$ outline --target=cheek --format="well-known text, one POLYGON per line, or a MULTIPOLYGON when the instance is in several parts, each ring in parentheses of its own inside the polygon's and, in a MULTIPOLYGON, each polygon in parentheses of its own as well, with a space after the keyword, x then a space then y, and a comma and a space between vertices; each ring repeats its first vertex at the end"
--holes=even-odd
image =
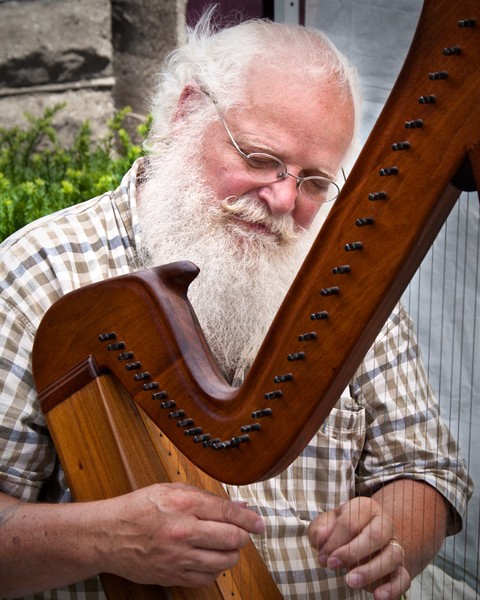
POLYGON ((199 166, 205 183, 213 192, 218 199, 222 200, 229 196, 236 195, 241 195, 245 190, 245 178, 242 178, 241 173, 237 167, 228 158, 229 147, 224 144, 219 143, 214 135, 216 131, 211 132, 207 132, 202 148, 202 159, 199 166))
POLYGON ((317 205, 310 203, 302 203, 296 207, 293 213, 293 217, 298 225, 306 229, 308 229, 317 215, 321 205, 317 205))
POLYGON ((204 168, 204 178, 206 183, 219 199, 222 200, 229 196, 239 196, 244 195, 252 191, 255 187, 249 177, 241 173, 240 169, 227 165, 220 156, 217 161, 205 161, 204 168))

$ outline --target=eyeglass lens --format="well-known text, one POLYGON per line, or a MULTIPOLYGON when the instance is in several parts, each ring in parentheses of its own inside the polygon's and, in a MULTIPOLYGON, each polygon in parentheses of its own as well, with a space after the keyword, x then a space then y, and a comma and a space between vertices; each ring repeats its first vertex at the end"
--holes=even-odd
MULTIPOLYGON (((250 175, 260 182, 265 183, 273 183, 287 177, 287 172, 285 164, 275 157, 264 153, 252 153, 244 156, 245 163, 250 175)), ((298 183, 298 193, 306 200, 318 203, 328 202, 334 199, 338 193, 338 189, 336 185, 327 179, 319 176, 312 176, 304 179, 298 183)))

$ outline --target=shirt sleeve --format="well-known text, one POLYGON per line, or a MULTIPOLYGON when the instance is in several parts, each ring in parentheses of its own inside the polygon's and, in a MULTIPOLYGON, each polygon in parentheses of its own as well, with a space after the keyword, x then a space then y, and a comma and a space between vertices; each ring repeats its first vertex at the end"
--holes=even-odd
POLYGON ((441 417, 439 403, 428 381, 412 322, 403 306, 399 304, 373 345, 354 378, 353 389, 357 402, 366 409, 367 428, 364 449, 358 465, 356 482, 358 494, 370 494, 387 482, 402 478, 409 478, 426 482, 443 495, 450 507, 450 519, 448 534, 454 534, 461 530, 467 502, 472 492, 472 484, 456 443, 441 417))
POLYGON ((56 456, 44 417, 38 405, 31 367, 31 353, 34 335, 29 329, 28 322, 12 307, 2 301, 0 305, 0 491, 25 501, 36 501, 44 483, 50 476, 55 468, 56 456))

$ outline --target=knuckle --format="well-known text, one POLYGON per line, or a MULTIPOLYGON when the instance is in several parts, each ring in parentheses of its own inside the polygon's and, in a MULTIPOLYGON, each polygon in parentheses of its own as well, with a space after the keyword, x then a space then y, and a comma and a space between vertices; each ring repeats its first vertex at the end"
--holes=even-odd
POLYGON ((181 543, 190 537, 191 533, 191 527, 187 527, 187 525, 182 521, 178 521, 171 524, 169 533, 169 537, 172 543, 181 543))
POLYGON ((227 544, 229 548, 235 549, 239 549, 245 546, 248 542, 249 538, 248 534, 239 528, 234 526, 230 526, 228 530, 227 537, 227 544))
POLYGON ((222 501, 222 506, 223 518, 225 522, 230 523, 234 522, 235 520, 236 510, 237 512, 238 508, 234 503, 228 501, 224 501, 223 503, 222 501))
POLYGON ((227 553, 223 553, 222 558, 218 566, 221 572, 225 571, 230 569, 236 565, 239 559, 240 554, 239 551, 232 551, 227 553))
POLYGON ((218 571, 213 573, 206 576, 207 583, 206 584, 207 586, 210 585, 214 584, 216 580, 221 574, 224 569, 222 569, 218 571))

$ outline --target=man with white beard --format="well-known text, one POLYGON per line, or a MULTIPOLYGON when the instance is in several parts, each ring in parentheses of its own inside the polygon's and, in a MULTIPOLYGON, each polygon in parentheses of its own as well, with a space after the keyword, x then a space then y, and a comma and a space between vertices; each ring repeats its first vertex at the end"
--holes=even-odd
MULTIPOLYGON (((274 215, 267 200, 250 190, 250 181, 237 192, 228 176, 228 193, 233 190, 242 195, 219 196, 213 186, 206 182, 202 147, 205 143, 201 115, 194 113, 190 123, 175 134, 175 147, 162 148, 155 147, 149 165, 149 174, 141 190, 138 210, 141 235, 140 261, 143 266, 152 266, 187 259, 201 267, 201 275, 190 286, 189 295, 213 353, 227 375, 236 371, 237 367, 251 363, 272 319, 301 264, 317 228, 306 229, 296 222, 289 205, 274 215)), ((205 124, 211 123, 213 103, 199 87, 192 87, 185 91, 185 103, 198 102, 206 113, 205 124)), ((228 161, 238 160, 236 156, 229 156, 228 161)), ((295 197, 290 193, 292 204, 295 197)))
POLYGON ((408 589, 411 580, 433 556, 446 535, 459 531, 469 486, 450 434, 435 411, 425 407, 437 406, 418 362, 415 341, 406 353, 397 342, 412 326, 401 307, 392 315, 346 395, 300 457, 280 476, 251 486, 227 486, 232 502, 183 485, 159 484, 117 498, 91 503, 68 503, 69 492, 33 388, 30 359, 33 337, 43 314, 58 297, 80 286, 172 260, 192 260, 202 271, 191 287, 190 297, 213 352, 229 382, 240 383, 319 226, 316 220, 320 205, 334 198, 339 191, 334 181, 352 144, 358 111, 353 72, 345 60, 319 32, 265 22, 249 22, 212 34, 206 17, 165 64, 152 107, 154 122, 148 141, 149 157, 135 163, 116 191, 36 222, 6 241, 0 253, 2 289, 0 339, 2 379, 0 429, 0 594, 5 597, 66 598, 102 598, 97 572, 113 573, 143 584, 205 586, 237 562, 239 553, 251 535, 285 598, 364 598, 372 590, 375 599, 398 598, 408 589), (391 423, 378 424, 375 414, 390 414, 402 406, 407 414, 423 415, 415 422, 401 418, 401 433, 390 437, 391 423), (400 392, 394 383, 407 372, 412 384, 400 392), (350 424, 338 433, 340 417, 350 424))

